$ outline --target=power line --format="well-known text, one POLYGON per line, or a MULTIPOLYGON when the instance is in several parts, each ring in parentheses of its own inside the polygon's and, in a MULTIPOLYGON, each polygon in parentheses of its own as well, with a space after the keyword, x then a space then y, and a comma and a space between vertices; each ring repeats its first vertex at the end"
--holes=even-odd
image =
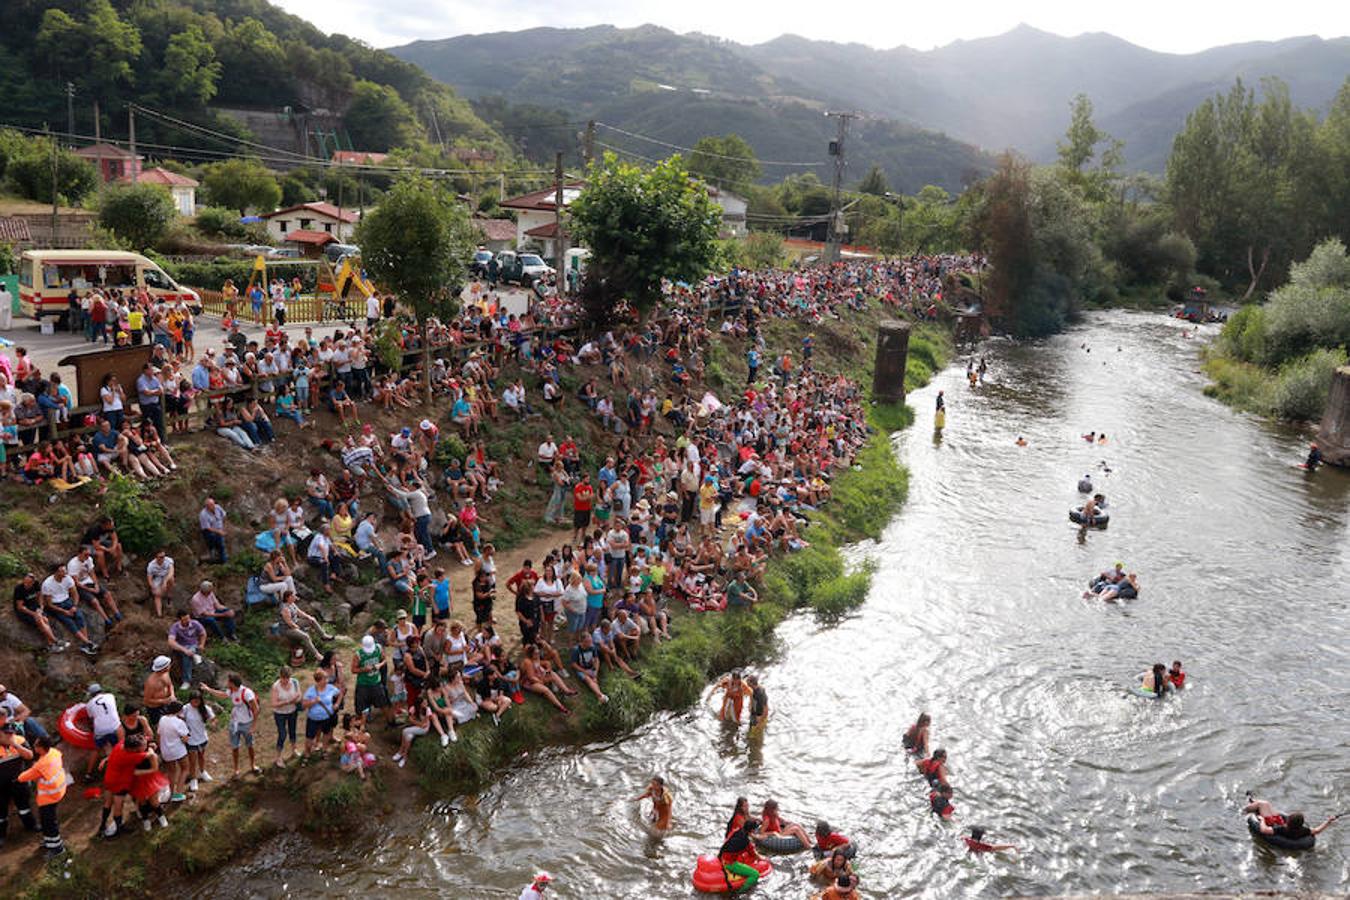
POLYGON ((261 144, 239 137, 227 134, 193 123, 187 122, 137 104, 127 104, 132 108, 144 114, 182 128, 195 131, 224 143, 233 145, 248 146, 279 155, 294 157, 298 160, 307 162, 317 159, 309 155, 261 144))
MULTIPOLYGON (((741 162, 747 161, 747 157, 726 155, 682 146, 632 132, 601 122, 597 121, 596 125, 626 136, 675 150, 709 157, 741 162)), ((823 162, 807 162, 760 160, 754 160, 761 165, 815 168, 827 165, 823 162)))

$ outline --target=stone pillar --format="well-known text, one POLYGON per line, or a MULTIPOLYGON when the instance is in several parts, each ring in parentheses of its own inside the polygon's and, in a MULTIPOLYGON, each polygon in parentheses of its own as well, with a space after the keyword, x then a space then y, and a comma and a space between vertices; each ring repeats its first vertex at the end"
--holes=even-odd
POLYGON ((907 360, 907 355, 911 326, 906 322, 887 319, 878 323, 878 330, 872 393, 876 402, 901 403, 905 400, 904 382, 907 360))
POLYGON ((1341 366, 1334 373, 1328 404, 1317 433, 1317 442, 1327 463, 1344 466, 1350 465, 1350 366, 1341 366))

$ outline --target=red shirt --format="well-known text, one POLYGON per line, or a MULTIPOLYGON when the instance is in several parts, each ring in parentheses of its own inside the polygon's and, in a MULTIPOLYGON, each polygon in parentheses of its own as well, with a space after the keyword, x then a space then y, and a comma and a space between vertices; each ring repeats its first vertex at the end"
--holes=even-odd
POLYGON ((124 744, 120 743, 112 748, 105 767, 103 783, 105 790, 115 794, 130 792, 134 778, 134 769, 142 763, 149 755, 147 751, 138 751, 134 752, 126 750, 124 744))
POLYGON ((817 846, 822 850, 828 852, 838 847, 843 846, 849 843, 848 838, 839 833, 835 832, 830 834, 823 839, 817 838, 817 846))
POLYGON ((574 489, 574 509, 579 512, 591 511, 594 492, 588 483, 583 482, 577 485, 574 489))

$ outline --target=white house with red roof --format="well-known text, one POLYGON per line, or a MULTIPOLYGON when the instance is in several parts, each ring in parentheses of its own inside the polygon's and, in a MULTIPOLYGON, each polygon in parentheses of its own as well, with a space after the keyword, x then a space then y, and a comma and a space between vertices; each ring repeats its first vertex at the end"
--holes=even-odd
POLYGON ((140 171, 136 181, 141 184, 155 184, 165 187, 171 194, 176 211, 180 216, 189 217, 196 216, 195 193, 199 184, 196 180, 160 167, 156 167, 140 171))
POLYGON ((295 232, 305 232, 311 235, 331 235, 334 240, 344 243, 350 242, 356 226, 360 220, 360 214, 354 209, 341 209, 330 203, 317 201, 300 204, 261 215, 270 236, 283 241, 290 239, 295 232))
MULTIPOLYGON (((543 247, 549 246, 554 237, 556 220, 556 188, 551 187, 508 199, 499 203, 501 208, 516 212, 516 247, 521 248, 532 245, 543 247)), ((564 209, 579 195, 585 186, 584 182, 577 181, 563 184, 563 205, 564 209)))

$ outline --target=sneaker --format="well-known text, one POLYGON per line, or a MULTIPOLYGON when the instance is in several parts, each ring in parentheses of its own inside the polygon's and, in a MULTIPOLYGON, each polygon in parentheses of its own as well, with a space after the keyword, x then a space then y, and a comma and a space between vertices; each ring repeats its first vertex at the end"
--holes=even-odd
POLYGON ((441 745, 444 747, 449 745, 451 738, 449 734, 442 734, 440 739, 441 741, 441 745))
POLYGON ((83 653, 88 656, 93 656, 97 655, 97 646, 90 642, 81 645, 79 649, 83 653))
POLYGON ((605 694, 601 694, 599 701, 600 704, 607 704, 609 701, 609 697, 605 694))
POLYGON ((437 556, 437 552, 433 549, 425 555, 425 559, 429 560, 433 559, 437 556))
POLYGON ((150 832, 152 828, 152 824, 150 820, 146 819, 142 820, 142 824, 144 832, 150 832))
POLYGON ((190 691, 191 687, 190 682, 184 681, 179 685, 179 690, 186 691, 190 691))
POLYGON ((170 798, 170 802, 177 803, 183 802, 187 799, 185 794, 181 793, 173 793, 170 798))
POLYGON ((206 771, 202 771, 199 775, 199 780, 206 782, 211 782, 215 779, 206 771))
POLYGON ((105 839, 110 839, 114 837, 118 834, 118 827, 116 823, 110 820, 103 830, 102 834, 105 839))
POLYGON ((448 736, 451 742, 457 742, 458 738, 457 736, 457 732, 451 731, 448 736))
POLYGON ((393 755, 392 759, 397 763, 401 762, 404 758, 402 752, 397 752, 393 755))
POLYGON ((194 793, 198 791, 199 787, 198 779, 193 778, 188 781, 187 786, 188 792, 194 793))
MULTIPOLYGON (((157 820, 159 825, 163 828, 170 827, 167 819, 164 815, 160 815, 157 820)), ((148 822, 147 825, 147 830, 149 830, 148 827, 148 822)))
POLYGON ((399 768, 403 768, 406 762, 406 758, 399 758, 397 764, 399 768))
POLYGON ((465 566, 472 566, 473 564, 472 560, 468 559, 461 560, 461 564, 465 566))

